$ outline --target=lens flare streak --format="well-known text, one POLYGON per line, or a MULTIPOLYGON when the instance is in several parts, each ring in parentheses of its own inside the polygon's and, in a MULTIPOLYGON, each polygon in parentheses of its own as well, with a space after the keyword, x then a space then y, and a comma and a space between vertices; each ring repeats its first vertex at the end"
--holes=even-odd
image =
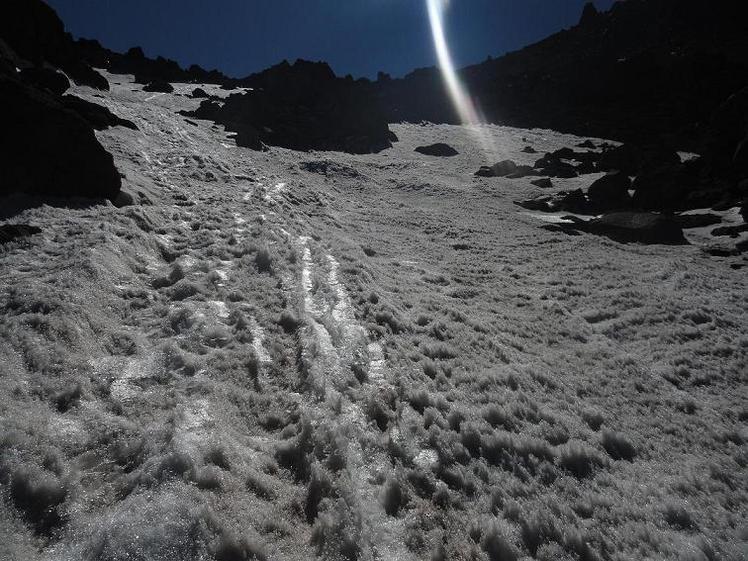
POLYGON ((452 57, 446 35, 444 22, 449 0, 426 0, 433 39, 439 65, 448 93, 462 123, 467 126, 478 142, 486 158, 490 160, 495 158, 497 152, 495 144, 488 131, 482 126, 484 122, 468 91, 460 79, 452 57))

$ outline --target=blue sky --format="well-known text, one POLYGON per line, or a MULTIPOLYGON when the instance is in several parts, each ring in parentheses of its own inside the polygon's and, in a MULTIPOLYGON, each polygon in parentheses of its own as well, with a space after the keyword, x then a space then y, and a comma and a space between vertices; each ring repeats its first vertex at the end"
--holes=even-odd
MULTIPOLYGON (((68 30, 78 37, 96 38, 113 50, 123 51, 134 45, 142 46, 149 56, 163 55, 186 65, 196 63, 209 69, 217 68, 233 76, 243 76, 281 61, 299 58, 328 61, 338 75, 375 76, 379 69, 398 77, 418 67, 435 65, 435 60, 424 0, 48 0, 65 22, 68 30)), ((455 59, 460 66, 481 61, 524 46, 563 28, 576 24, 586 0, 452 0, 449 11, 448 32, 455 59)), ((594 3, 601 9, 608 9, 614 0, 599 0, 594 3)))

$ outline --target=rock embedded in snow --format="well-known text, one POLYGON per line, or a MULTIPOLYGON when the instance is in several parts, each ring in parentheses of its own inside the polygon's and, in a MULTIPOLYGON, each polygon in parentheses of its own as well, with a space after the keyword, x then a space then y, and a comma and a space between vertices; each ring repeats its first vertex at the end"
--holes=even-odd
POLYGON ((414 149, 417 152, 426 155, 440 157, 450 157, 458 155, 458 152, 450 146, 444 143, 436 143, 428 146, 420 146, 414 149))
POLYGON ((156 79, 149 82, 143 87, 143 91, 147 92, 166 93, 174 93, 174 87, 168 82, 162 79, 156 79))
POLYGON ((474 174, 479 177, 505 177, 517 171, 518 167, 516 163, 510 160, 505 160, 490 166, 483 166, 474 174))
POLYGON ((553 187, 553 183, 551 179, 546 177, 538 179, 534 180, 533 179, 530 183, 535 186, 546 189, 551 188, 553 187))
POLYGON ((191 96, 194 98, 208 98, 209 96, 206 91, 202 88, 196 88, 192 91, 191 96))
POLYGON ((675 219, 661 214, 642 212, 633 212, 629 211, 606 214, 588 222, 576 223, 577 228, 592 234, 605 236, 615 241, 626 243, 660 244, 667 245, 683 245, 688 244, 683 234, 681 227, 675 219))

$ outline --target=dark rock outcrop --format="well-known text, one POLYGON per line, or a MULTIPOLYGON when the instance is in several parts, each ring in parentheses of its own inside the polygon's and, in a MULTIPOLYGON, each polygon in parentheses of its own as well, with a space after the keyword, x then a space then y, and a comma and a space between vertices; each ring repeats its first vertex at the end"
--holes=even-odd
POLYGON ((575 217, 567 217, 570 222, 550 225, 546 229, 574 234, 582 232, 605 237, 620 243, 631 243, 673 245, 687 245, 682 229, 677 220, 666 215, 644 212, 625 211, 606 214, 600 217, 589 220, 582 220, 575 217))
POLYGON ((631 205, 631 198, 629 194, 631 187, 631 181, 629 177, 623 173, 619 172, 611 172, 591 184, 588 190, 587 196, 591 207, 596 212, 602 212, 614 210, 621 210, 628 209, 631 205))
POLYGON ((33 235, 41 233, 41 229, 37 227, 31 226, 24 224, 15 224, 11 225, 0 225, 0 245, 2 245, 21 238, 29 237, 33 235))
POLYGON ((626 243, 660 244, 667 245, 684 245, 688 243, 683 235, 682 229, 676 220, 665 215, 642 212, 618 212, 604 215, 585 223, 577 224, 577 228, 592 234, 605 236, 615 241, 626 243))
POLYGON ((569 192, 562 191, 555 195, 543 195, 530 199, 514 202, 521 207, 530 210, 544 212, 556 212, 563 211, 578 214, 589 214, 589 204, 582 190, 577 189, 569 192))
POLYGON ((54 10, 41 0, 4 0, 0 4, 0 37, 14 52, 17 56, 36 67, 42 67, 47 63, 64 71, 75 83, 103 90, 109 90, 109 83, 78 55, 75 42, 65 30, 63 23, 54 10))
POLYGON ((120 190, 121 180, 112 157, 98 142, 93 131, 87 122, 50 95, 25 85, 11 78, 0 77, 0 119, 3 124, 3 133, 0 137, 0 167, 4 178, 0 186, 0 196, 16 192, 31 195, 58 197, 78 197, 98 199, 113 199, 120 190))
POLYGON ((549 178, 542 178, 529 182, 533 185, 544 189, 548 189, 553 187, 553 183, 551 179, 549 178))
POLYGON ((41 67, 29 67, 31 68, 22 69, 20 73, 19 79, 25 83, 46 91, 58 96, 63 95, 70 87, 70 82, 65 75, 53 69, 41 67))
POLYGON ((201 98, 206 99, 210 97, 204 89, 200 88, 195 88, 191 94, 192 98, 201 98))
POLYGON ((377 103, 363 83, 336 77, 327 64, 297 61, 292 65, 286 62, 243 80, 241 84, 253 90, 229 96, 222 105, 209 100, 203 102, 195 112, 182 112, 185 116, 211 120, 225 126, 227 130, 237 133, 236 141, 239 145, 261 150, 266 144, 298 150, 322 150, 355 153, 372 153, 391 147, 392 135, 377 103))
POLYGON ((174 93, 174 87, 168 82, 161 79, 157 79, 147 83, 143 88, 143 91, 147 92, 168 93, 174 93))
POLYGON ((437 143, 426 146, 420 146, 414 149, 417 152, 426 155, 438 157, 450 157, 458 155, 458 152, 452 147, 444 143, 437 143))
POLYGON ((517 164, 510 160, 505 160, 489 166, 483 166, 474 174, 479 177, 506 177, 516 172, 518 168, 517 164))
POLYGON ((62 97, 62 102, 65 107, 75 112, 87 122, 96 130, 104 130, 111 127, 120 126, 134 130, 138 130, 138 127, 132 122, 128 120, 120 118, 105 107, 82 99, 76 96, 70 95, 66 95, 62 97))

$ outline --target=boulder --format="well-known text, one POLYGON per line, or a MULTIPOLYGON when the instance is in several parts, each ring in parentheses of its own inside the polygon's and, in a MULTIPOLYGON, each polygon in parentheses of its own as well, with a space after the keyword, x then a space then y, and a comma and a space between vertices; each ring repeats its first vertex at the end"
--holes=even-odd
POLYGON ((420 146, 414 149, 417 152, 426 155, 440 157, 450 157, 458 155, 458 152, 452 147, 444 143, 437 143, 426 146, 420 146))
POLYGON ((578 176, 578 172, 574 166, 568 163, 561 161, 555 161, 541 168, 539 174, 557 178, 573 178, 578 176))
POLYGON ((505 160, 490 166, 482 166, 475 174, 476 176, 483 177, 505 177, 517 171, 518 167, 516 163, 510 160, 505 160))
POLYGON ((170 83, 160 79, 156 79, 147 83, 143 88, 144 93, 145 92, 170 93, 174 93, 174 88, 170 83))
POLYGON ((195 88, 192 93, 191 96, 194 98, 209 98, 209 96, 205 90, 201 88, 195 88))
POLYGON ((587 214, 589 207, 587 200, 581 188, 570 192, 560 192, 556 195, 543 195, 530 199, 514 202, 521 207, 530 210, 544 212, 553 212, 564 211, 579 214, 587 214))
POLYGON ((552 179, 548 178, 542 178, 529 182, 533 185, 541 188, 548 189, 553 187, 552 179))
POLYGON ((646 212, 634 212, 628 211, 606 214, 583 224, 576 224, 577 228, 592 234, 604 236, 622 243, 633 243, 675 245, 683 245, 688 244, 683 235, 682 228, 674 218, 665 215, 646 212))
POLYGON ((512 179, 516 179, 531 176, 537 176, 541 174, 531 166, 521 165, 515 169, 515 171, 505 177, 512 179))
POLYGON ((31 226, 24 224, 15 224, 11 225, 0 225, 0 245, 2 245, 21 238, 29 237, 33 235, 41 233, 41 229, 37 227, 31 226))
POLYGON ((0 77, 0 120, 3 124, 3 134, 0 138, 0 167, 3 179, 0 185, 0 196, 15 192, 33 195, 60 197, 78 197, 100 199, 114 199, 121 188, 121 179, 111 156, 99 143, 91 127, 79 116, 50 95, 27 86, 11 78, 0 77))
POLYGON ((60 96, 70 88, 70 82, 65 75, 53 69, 44 67, 32 67, 21 70, 20 75, 21 81, 42 90, 45 90, 55 95, 60 96))
POLYGON ((628 191, 631 189, 631 181, 628 176, 620 172, 610 172, 591 184, 588 190, 587 197, 592 208, 597 212, 602 212, 627 209, 631 206, 631 198, 628 191))
POLYGON ((530 146, 525 146, 521 151, 521 152, 531 154, 536 154, 537 152, 537 150, 530 146))
POLYGON ((552 160, 570 159, 574 159, 576 153, 572 148, 564 147, 553 152, 549 154, 552 160))
POLYGON ((121 118, 114 114, 107 108, 92 102, 87 101, 72 95, 64 95, 61 100, 64 106, 76 113, 92 126, 95 130, 104 130, 111 127, 118 126, 122 126, 134 130, 138 130, 138 128, 133 122, 121 118))

